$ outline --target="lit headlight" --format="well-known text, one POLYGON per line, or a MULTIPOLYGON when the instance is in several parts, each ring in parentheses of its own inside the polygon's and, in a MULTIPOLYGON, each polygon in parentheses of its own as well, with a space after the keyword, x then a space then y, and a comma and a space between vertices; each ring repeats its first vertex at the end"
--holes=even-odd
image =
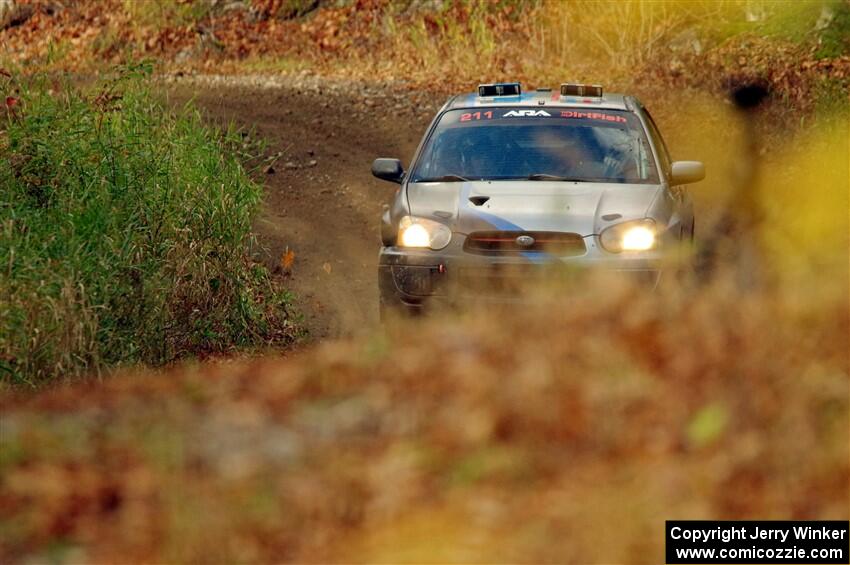
POLYGON ((447 246, 452 238, 451 230, 444 224, 428 219, 409 216, 405 216, 400 220, 397 240, 400 247, 407 247, 430 248, 434 250, 439 250, 447 246))
POLYGON ((612 226, 602 231, 600 238, 601 244, 607 251, 617 253, 624 251, 646 251, 654 248, 657 243, 657 232, 655 222, 649 219, 627 222, 612 226))

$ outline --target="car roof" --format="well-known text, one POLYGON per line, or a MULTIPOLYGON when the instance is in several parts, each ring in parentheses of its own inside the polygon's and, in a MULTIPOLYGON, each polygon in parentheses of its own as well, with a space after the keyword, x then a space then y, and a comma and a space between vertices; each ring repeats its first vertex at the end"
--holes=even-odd
POLYGON ((479 97, 477 92, 456 95, 446 103, 445 110, 487 107, 532 107, 536 108, 555 107, 573 107, 624 110, 634 111, 635 107, 632 103, 634 99, 630 96, 617 93, 606 93, 601 97, 561 96, 560 90, 539 89, 534 91, 522 92, 520 96, 509 96, 479 97))

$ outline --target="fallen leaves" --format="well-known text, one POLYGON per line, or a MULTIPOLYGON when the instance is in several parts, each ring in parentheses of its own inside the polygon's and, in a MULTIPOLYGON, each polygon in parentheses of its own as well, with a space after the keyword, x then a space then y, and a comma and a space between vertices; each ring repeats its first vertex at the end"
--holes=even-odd
MULTIPOLYGON (((162 17, 121 0, 83 0, 56 11, 47 0, 29 0, 23 3, 36 7, 34 17, 3 34, 16 63, 43 62, 57 43, 72 47, 68 57, 52 58, 52 65, 69 70, 83 70, 92 65, 121 62, 124 58, 155 55, 169 69, 208 72, 245 72, 245 60, 295 61, 316 73, 375 81, 404 79, 410 86, 446 92, 465 90, 480 80, 502 75, 534 84, 561 78, 564 69, 548 64, 556 53, 545 45, 519 60, 516 50, 541 34, 540 27, 548 25, 539 8, 494 2, 447 2, 440 8, 406 7, 389 0, 363 0, 341 4, 319 4, 312 0, 256 0, 223 4, 180 19, 162 17)), ((601 79, 616 81, 628 77, 637 84, 650 86, 660 92, 670 92, 682 87, 703 88, 725 96, 729 82, 757 77, 767 80, 784 105, 805 112, 813 109, 823 77, 831 79, 847 90, 850 79, 850 59, 846 55, 823 59, 818 56, 817 36, 800 45, 744 33, 698 53, 676 53, 671 57, 671 45, 658 45, 640 67, 618 68, 615 60, 603 61, 605 71, 587 69, 601 79)), ((777 118, 797 123, 793 111, 777 118)))

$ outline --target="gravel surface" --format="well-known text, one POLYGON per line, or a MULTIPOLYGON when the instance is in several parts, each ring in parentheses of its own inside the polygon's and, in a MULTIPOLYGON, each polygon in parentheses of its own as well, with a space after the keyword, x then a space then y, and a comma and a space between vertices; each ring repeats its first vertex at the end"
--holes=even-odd
POLYGON ((168 75, 161 78, 172 102, 179 105, 192 98, 207 118, 220 125, 231 123, 266 140, 269 155, 279 155, 260 178, 266 185, 266 202, 255 227, 265 251, 264 260, 295 294, 312 339, 351 335, 368 329, 378 323, 377 256, 380 245, 379 220, 384 205, 390 202, 396 186, 371 177, 370 164, 377 157, 399 157, 406 166, 433 115, 447 98, 443 95, 411 92, 403 83, 372 84, 335 81, 304 73, 289 76, 168 75), (282 269, 282 258, 288 250, 295 254, 291 269, 282 269))

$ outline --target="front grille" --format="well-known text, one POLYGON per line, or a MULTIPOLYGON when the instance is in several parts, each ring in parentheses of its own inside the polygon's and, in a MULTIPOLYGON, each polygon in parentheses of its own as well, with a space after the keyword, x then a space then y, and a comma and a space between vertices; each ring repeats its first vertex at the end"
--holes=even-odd
POLYGON ((583 255, 586 251, 584 239, 578 234, 573 233, 553 232, 494 231, 472 232, 465 241, 464 248, 466 252, 486 255, 513 254, 529 251, 544 252, 560 256, 572 256, 583 255), (533 244, 526 246, 520 245, 516 239, 521 236, 529 236, 535 240, 533 244))

